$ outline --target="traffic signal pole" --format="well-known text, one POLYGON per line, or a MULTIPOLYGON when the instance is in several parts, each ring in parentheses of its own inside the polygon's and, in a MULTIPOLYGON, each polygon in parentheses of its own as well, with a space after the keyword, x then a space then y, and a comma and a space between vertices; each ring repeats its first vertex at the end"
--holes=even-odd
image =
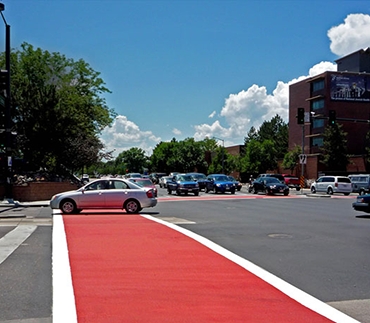
POLYGON ((5 187, 5 199, 11 202, 13 201, 12 182, 12 138, 11 129, 12 125, 11 114, 11 78, 10 71, 11 67, 10 60, 11 55, 10 36, 10 25, 8 25, 2 12, 5 8, 4 4, 0 3, 0 12, 6 28, 5 49, 6 71, 5 108, 5 120, 4 124, 5 132, 5 152, 6 156, 5 187))
MULTIPOLYGON (((302 155, 306 154, 305 153, 304 145, 305 143, 305 124, 302 124, 302 155)), ((301 194, 303 194, 303 191, 304 185, 302 185, 302 183, 304 180, 304 163, 301 163, 301 175, 300 179, 301 187, 301 194)))

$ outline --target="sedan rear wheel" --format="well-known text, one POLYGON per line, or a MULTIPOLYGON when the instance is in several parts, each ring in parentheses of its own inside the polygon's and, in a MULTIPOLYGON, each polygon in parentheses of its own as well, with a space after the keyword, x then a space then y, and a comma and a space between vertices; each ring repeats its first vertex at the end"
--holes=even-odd
POLYGON ((141 211, 141 207, 138 201, 134 200, 129 200, 125 203, 124 208, 127 213, 131 214, 138 213, 141 211))

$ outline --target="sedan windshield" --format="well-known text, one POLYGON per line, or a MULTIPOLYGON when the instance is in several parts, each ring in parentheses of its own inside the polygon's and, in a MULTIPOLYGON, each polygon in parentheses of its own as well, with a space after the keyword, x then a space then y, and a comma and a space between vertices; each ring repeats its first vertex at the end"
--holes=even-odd
POLYGON ((181 181, 193 181, 193 180, 192 176, 188 175, 183 175, 179 177, 178 180, 181 181))
POLYGON ((229 180, 226 175, 221 176, 223 175, 219 176, 215 176, 215 181, 223 181, 221 182, 229 181, 229 180))
POLYGON ((277 178, 271 177, 266 177, 265 182, 269 184, 278 183, 276 184, 281 184, 281 183, 277 178))

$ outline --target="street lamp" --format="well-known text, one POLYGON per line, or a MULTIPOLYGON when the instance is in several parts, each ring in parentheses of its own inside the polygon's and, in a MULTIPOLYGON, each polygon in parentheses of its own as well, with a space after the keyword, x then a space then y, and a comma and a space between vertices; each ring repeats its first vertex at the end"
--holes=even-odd
POLYGON ((223 145, 222 152, 222 172, 224 175, 224 140, 220 138, 218 138, 214 136, 213 137, 214 139, 222 141, 223 145))
POLYGON ((10 73, 10 26, 7 22, 3 14, 5 7, 3 3, 0 3, 0 13, 5 25, 6 29, 5 42, 5 61, 6 67, 5 71, 1 71, 5 74, 5 119, 4 125, 5 135, 5 142, 6 164, 6 171, 5 192, 5 196, 8 200, 12 200, 12 177, 11 179, 12 171, 12 163, 11 130, 11 119, 10 106, 11 102, 10 73))

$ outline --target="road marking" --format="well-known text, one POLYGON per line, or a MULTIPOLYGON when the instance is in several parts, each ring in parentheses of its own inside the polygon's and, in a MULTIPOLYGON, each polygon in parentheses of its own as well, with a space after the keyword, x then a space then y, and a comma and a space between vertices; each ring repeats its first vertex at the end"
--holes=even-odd
POLYGON ((36 225, 29 225, 25 226, 18 226, 4 236, 0 240, 0 264, 6 260, 30 235, 34 232, 37 227, 36 225))
POLYGON ((54 222, 53 229, 52 244, 53 248, 52 252, 53 294, 53 323, 77 323, 77 315, 71 273, 66 236, 65 232, 63 219, 61 213, 53 211, 53 216, 54 222))
POLYGON ((194 224, 197 222, 190 221, 185 219, 174 217, 157 217, 160 219, 164 221, 166 221, 175 224, 194 224))
POLYGON ((360 322, 334 308, 283 280, 251 262, 235 254, 210 240, 184 228, 171 223, 167 222, 146 214, 141 214, 139 215, 167 226, 195 240, 228 259, 232 261, 276 288, 285 294, 298 302, 304 306, 337 323, 360 323, 360 322))

